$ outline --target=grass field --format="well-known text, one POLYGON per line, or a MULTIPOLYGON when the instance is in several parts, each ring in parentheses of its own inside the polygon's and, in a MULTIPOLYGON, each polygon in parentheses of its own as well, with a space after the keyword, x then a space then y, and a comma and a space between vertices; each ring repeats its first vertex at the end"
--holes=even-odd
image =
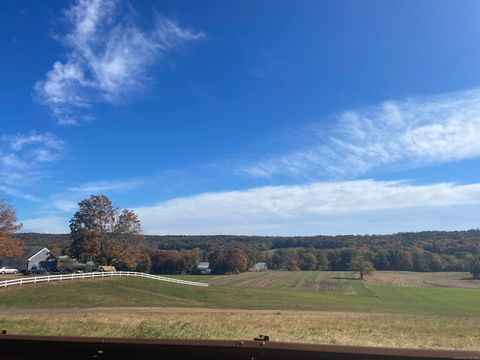
POLYGON ((467 274, 430 275, 436 282, 425 283, 421 273, 416 279, 410 274, 390 272, 363 282, 352 277, 351 273, 335 272, 268 272, 223 276, 177 276, 191 280, 206 281, 211 285, 207 288, 190 287, 137 278, 125 278, 110 280, 93 280, 33 285, 0 289, 0 326, 11 333, 34 334, 144 337, 171 338, 250 338, 261 333, 267 333, 275 340, 385 346, 480 349, 477 335, 480 330, 480 290, 460 287, 456 284, 446 288, 444 282, 464 278, 467 274))
POLYGON ((254 273, 244 273, 237 275, 215 276, 177 276, 180 278, 191 279, 217 285, 236 286, 254 288, 288 289, 338 292, 349 294, 357 294, 356 289, 361 292, 357 295, 365 294, 365 285, 381 285, 397 287, 438 287, 480 289, 480 281, 473 280, 470 274, 465 272, 453 272, 419 273, 403 271, 378 271, 364 282, 357 281, 358 277, 349 272, 325 272, 312 271, 308 272, 276 272, 254 273))

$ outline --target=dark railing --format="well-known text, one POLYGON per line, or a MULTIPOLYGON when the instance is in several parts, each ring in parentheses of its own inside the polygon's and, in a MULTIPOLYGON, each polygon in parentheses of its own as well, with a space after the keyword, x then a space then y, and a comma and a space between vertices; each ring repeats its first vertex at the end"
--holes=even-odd
POLYGON ((161 340, 71 337, 45 337, 0 335, 0 359, 58 359, 62 358, 73 359, 130 359, 134 360, 153 359, 190 359, 197 360, 204 359, 213 360, 220 359, 235 360, 240 359, 244 360, 295 359, 305 360, 316 359, 354 360, 381 359, 480 359, 480 352, 468 351, 440 350, 418 350, 366 347, 361 347, 271 342, 262 337, 252 341, 241 340, 237 341, 231 340, 214 341, 206 340, 199 341, 191 340, 161 340))

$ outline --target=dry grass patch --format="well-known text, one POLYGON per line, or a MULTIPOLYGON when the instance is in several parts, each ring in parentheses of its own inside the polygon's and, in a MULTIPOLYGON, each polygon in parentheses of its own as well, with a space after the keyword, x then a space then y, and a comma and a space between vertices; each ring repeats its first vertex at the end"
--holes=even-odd
POLYGON ((201 339, 251 339, 260 334, 269 334, 274 341, 289 341, 306 343, 422 348, 480 350, 480 345, 477 335, 480 331, 480 317, 402 315, 398 314, 379 314, 331 312, 272 311, 197 309, 170 309, 166 308, 138 309, 118 309, 105 309, 61 310, 54 314, 54 310, 36 310, 32 312, 17 310, 10 313, 0 312, 0 328, 6 329, 11 334, 79 336, 106 336, 111 337, 201 339))
POLYGON ((428 272, 424 273, 403 271, 376 271, 373 276, 367 279, 368 283, 390 286, 396 286, 403 287, 407 286, 418 287, 448 287, 455 288, 480 289, 480 281, 472 279, 471 274, 464 272, 428 272))

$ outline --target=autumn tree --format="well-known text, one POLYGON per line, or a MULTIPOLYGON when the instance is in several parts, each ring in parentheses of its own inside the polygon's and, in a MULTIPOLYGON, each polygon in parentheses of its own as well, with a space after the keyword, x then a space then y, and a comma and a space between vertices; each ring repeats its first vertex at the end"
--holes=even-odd
POLYGON ((306 271, 311 271, 316 269, 317 265, 317 260, 316 256, 312 253, 313 252, 308 250, 304 250, 299 252, 299 266, 301 270, 306 271))
POLYGON ((17 220, 15 212, 8 202, 6 200, 0 199, 0 257, 11 257, 18 258, 22 256, 23 252, 23 242, 20 240, 13 237, 12 234, 21 228, 23 226, 17 222, 17 220))
POLYGON ((365 275, 370 275, 374 273, 375 269, 372 263, 366 260, 359 256, 354 256, 350 262, 348 267, 350 271, 354 272, 358 272, 360 275, 360 279, 363 280, 365 275))
POLYGON ((150 254, 147 252, 143 252, 137 262, 136 269, 136 271, 141 272, 150 273, 152 268, 152 262, 150 254))
POLYGON ((152 255, 152 269, 154 273, 167 274, 180 274, 182 269, 182 263, 183 261, 182 256, 179 251, 173 250, 155 250, 152 255))
POLYGON ((191 250, 182 250, 181 253, 183 257, 182 272, 183 273, 190 274, 194 272, 197 266, 201 261, 203 257, 203 253, 201 249, 197 247, 191 250))
POLYGON ((215 247, 209 255, 208 259, 211 271, 215 274, 222 274, 226 272, 228 268, 227 265, 227 261, 225 253, 223 249, 219 247, 215 247))
POLYGON ((105 195, 93 195, 79 203, 79 209, 70 221, 70 226, 72 242, 70 250, 71 255, 82 260, 90 260, 116 266, 121 269, 136 270, 140 261, 145 262, 143 255, 146 251, 140 221, 135 213, 130 210, 119 211, 105 195))
POLYGON ((116 212, 114 219, 114 223, 112 227, 112 234, 107 235, 104 248, 104 252, 108 262, 113 264, 121 269, 123 268, 131 270, 136 270, 139 261, 145 252, 144 239, 142 235, 141 223, 136 214, 130 210, 124 210, 120 212, 116 212))
POLYGON ((480 279, 480 257, 477 257, 471 261, 469 268, 469 270, 472 275, 474 279, 480 279))
POLYGON ((248 258, 245 252, 242 248, 238 247, 233 247, 228 250, 226 255, 227 271, 234 273, 239 273, 247 271, 248 267, 248 258))
POLYGON ((326 253, 323 251, 321 251, 317 253, 317 270, 325 271, 328 270, 329 267, 328 260, 326 253))

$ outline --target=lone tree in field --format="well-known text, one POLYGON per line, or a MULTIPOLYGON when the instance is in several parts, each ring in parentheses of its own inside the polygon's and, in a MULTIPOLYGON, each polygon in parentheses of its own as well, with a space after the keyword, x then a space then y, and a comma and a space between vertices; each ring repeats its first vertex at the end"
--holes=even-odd
POLYGON ((475 258, 477 259, 473 259, 469 267, 470 273, 472 274, 473 278, 479 280, 480 278, 480 257, 475 258))
POLYGON ((358 272, 360 275, 360 279, 364 281, 364 276, 367 275, 367 276, 373 274, 375 271, 374 265, 370 262, 363 259, 363 258, 359 256, 354 256, 351 260, 348 267, 350 271, 354 272, 358 272))
POLYGON ((17 222, 17 220, 15 212, 8 202, 6 200, 0 199, 0 257, 12 257, 17 258, 22 256, 23 252, 23 243, 21 240, 13 238, 12 234, 21 228, 23 226, 17 222))
POLYGON ((82 260, 92 260, 130 270, 136 269, 145 251, 145 240, 142 234, 141 224, 136 214, 130 210, 119 211, 105 195, 93 195, 79 203, 79 209, 70 221, 72 244, 70 250, 71 255, 82 260))

